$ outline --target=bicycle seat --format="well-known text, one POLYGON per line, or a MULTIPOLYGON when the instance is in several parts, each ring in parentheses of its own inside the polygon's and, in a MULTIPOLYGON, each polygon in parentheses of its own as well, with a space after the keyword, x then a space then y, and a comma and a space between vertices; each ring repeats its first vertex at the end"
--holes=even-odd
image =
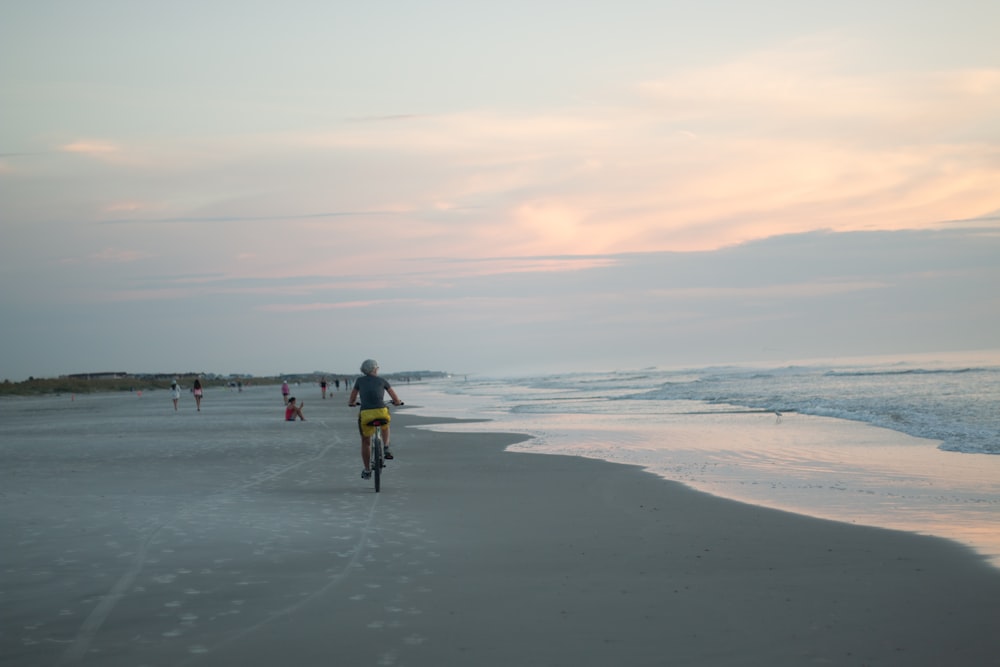
POLYGON ((389 424, 386 420, 380 419, 375 419, 368 422, 368 425, 378 427, 389 424))

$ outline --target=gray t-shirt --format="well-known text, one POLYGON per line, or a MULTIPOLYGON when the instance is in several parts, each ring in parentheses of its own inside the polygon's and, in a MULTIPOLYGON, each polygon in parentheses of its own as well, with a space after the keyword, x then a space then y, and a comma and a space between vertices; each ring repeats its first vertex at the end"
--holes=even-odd
POLYGON ((354 389, 359 390, 360 408, 363 410, 373 409, 386 407, 384 400, 385 391, 390 388, 389 382, 381 377, 372 375, 366 375, 357 378, 354 384, 354 389))

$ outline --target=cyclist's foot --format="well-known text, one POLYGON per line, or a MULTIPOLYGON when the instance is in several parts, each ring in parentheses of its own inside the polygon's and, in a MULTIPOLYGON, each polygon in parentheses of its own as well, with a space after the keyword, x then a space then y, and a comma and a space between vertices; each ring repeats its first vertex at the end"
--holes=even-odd
POLYGON ((363 470, 361 474, 361 478, 364 479, 370 479, 371 475, 371 471, 369 470, 363 470))
POLYGON ((384 454, 384 459, 389 460, 395 459, 392 453, 389 449, 385 449, 384 454))

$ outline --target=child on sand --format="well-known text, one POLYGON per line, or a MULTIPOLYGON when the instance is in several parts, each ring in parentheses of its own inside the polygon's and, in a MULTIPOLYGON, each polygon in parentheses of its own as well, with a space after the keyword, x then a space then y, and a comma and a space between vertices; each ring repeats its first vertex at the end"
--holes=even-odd
POLYGON ((303 421, 305 421, 302 411, 302 407, 304 407, 304 401, 300 404, 296 406, 296 399, 293 397, 289 397, 285 412, 285 420, 288 421, 294 422, 296 417, 303 421))

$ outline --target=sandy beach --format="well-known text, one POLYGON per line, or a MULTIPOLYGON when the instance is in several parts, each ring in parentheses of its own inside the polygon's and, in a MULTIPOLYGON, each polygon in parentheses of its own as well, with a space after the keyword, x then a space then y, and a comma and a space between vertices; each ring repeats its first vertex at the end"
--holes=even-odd
POLYGON ((347 408, 345 393, 320 401, 318 387, 297 388, 308 422, 284 423, 278 387, 253 387, 241 393, 208 390, 200 414, 187 394, 176 414, 167 392, 0 400, 0 535, 0 665, 612 665, 995 665, 1000 654, 1000 572, 962 545, 930 537, 813 519, 711 497, 630 466, 583 458, 506 452, 520 435, 436 432, 408 427, 435 421, 399 410, 394 417, 392 460, 380 495, 361 478, 354 410, 347 408))

